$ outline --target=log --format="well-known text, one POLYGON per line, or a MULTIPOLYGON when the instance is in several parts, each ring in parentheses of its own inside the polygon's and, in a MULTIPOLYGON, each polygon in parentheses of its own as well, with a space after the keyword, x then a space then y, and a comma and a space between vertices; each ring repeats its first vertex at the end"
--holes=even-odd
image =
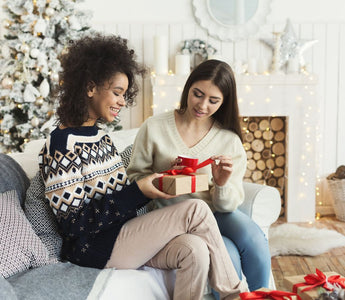
POLYGON ((268 140, 269 140, 269 141, 273 139, 274 135, 274 134, 273 132, 269 130, 268 132, 267 130, 263 132, 263 139, 268 140))
POLYGON ((258 160, 256 164, 257 168, 258 169, 262 171, 266 169, 266 165, 264 161, 262 160, 258 160))
POLYGON ((275 158, 275 162, 278 167, 283 167, 285 164, 285 157, 283 156, 279 156, 275 158))
POLYGON ((252 132, 249 132, 244 135, 244 140, 248 142, 252 142, 254 140, 254 136, 252 132))
POLYGON ((260 139, 262 136, 262 131, 258 130, 254 131, 254 137, 258 139, 260 139))
POLYGON ((280 118, 273 118, 270 123, 271 125, 272 130, 276 131, 280 131, 284 126, 284 121, 280 118))
POLYGON ((271 151, 268 149, 266 149, 262 151, 262 156, 264 159, 268 159, 271 158, 271 151))
POLYGON ((254 171, 252 174, 251 178, 252 178, 254 182, 256 182, 261 179, 263 174, 262 173, 261 171, 254 171))
POLYGON ((253 156, 253 157, 255 160, 259 160, 261 157, 261 153, 259 152, 255 152, 253 156))
POLYGON ((249 122, 248 129, 253 132, 257 130, 258 128, 258 124, 255 122, 251 122, 250 124, 249 122))
POLYGON ((284 207, 281 207, 280 216, 279 214, 280 218, 282 216, 284 216, 285 211, 284 207))
POLYGON ((285 185, 285 178, 284 177, 280 177, 280 179, 279 177, 277 183, 279 187, 283 188, 285 185))
POLYGON ((251 159, 253 156, 253 152, 251 151, 246 151, 247 157, 247 159, 251 159))
POLYGON ((283 143, 279 142, 274 144, 273 143, 272 149, 273 153, 277 155, 281 155, 285 153, 285 148, 283 143))
POLYGON ((275 133, 274 138, 276 141, 283 141, 285 138, 285 133, 283 131, 279 131, 275 133))
POLYGON ((282 177, 284 174, 284 169, 280 168, 275 168, 273 171, 273 176, 277 178, 282 177))
POLYGON ((247 178, 251 177, 252 173, 253 172, 248 169, 246 169, 244 177, 247 178))
POLYGON ((272 141, 265 141, 264 145, 265 143, 265 148, 271 148, 273 143, 272 141))
POLYGON ((251 145, 253 150, 257 152, 261 152, 264 148, 264 144, 262 140, 256 139, 251 143, 251 145))
POLYGON ((268 179, 267 182, 268 185, 274 187, 276 186, 276 182, 277 183, 275 178, 272 177, 268 179))
POLYGON ((269 179, 272 175, 271 170, 267 169, 263 170, 263 175, 265 179, 269 179))
POLYGON ((244 178, 243 181, 246 182, 252 183, 253 182, 252 179, 248 178, 244 178))
POLYGON ((268 120, 266 119, 264 119, 260 121, 259 126, 260 130, 264 131, 268 129, 266 128, 269 128, 270 125, 268 120))
POLYGON ((253 171, 254 170, 256 169, 256 164, 254 160, 252 159, 251 159, 247 161, 247 167, 248 169, 253 171))
POLYGON ((267 161, 266 159, 266 164, 267 168, 272 170, 275 166, 275 163, 273 159, 268 159, 267 161))

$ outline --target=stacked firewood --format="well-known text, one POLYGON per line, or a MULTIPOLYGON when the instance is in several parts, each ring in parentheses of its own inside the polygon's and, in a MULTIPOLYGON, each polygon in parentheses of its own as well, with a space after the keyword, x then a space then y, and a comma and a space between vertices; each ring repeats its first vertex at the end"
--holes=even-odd
POLYGON ((285 139, 286 135, 285 129, 287 128, 286 123, 286 117, 241 117, 241 124, 243 139, 243 145, 247 154, 247 169, 244 177, 244 181, 262 184, 266 184, 270 186, 276 187, 279 191, 282 198, 282 204, 281 215, 284 215, 285 181, 286 151, 286 143, 285 139))

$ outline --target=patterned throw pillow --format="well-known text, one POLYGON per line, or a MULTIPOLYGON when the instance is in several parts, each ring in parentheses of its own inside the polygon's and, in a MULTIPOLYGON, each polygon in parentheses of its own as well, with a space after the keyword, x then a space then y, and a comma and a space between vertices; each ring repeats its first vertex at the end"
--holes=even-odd
MULTIPOLYGON (((133 145, 129 145, 120 153, 118 154, 120 155, 125 168, 127 168, 130 162, 131 155, 132 151, 133 145)), ((137 212, 137 216, 139 216, 143 215, 152 210, 153 210, 153 207, 151 206, 153 202, 150 203, 142 207, 135 212, 137 212)))
POLYGON ((18 196, 15 190, 13 190, 0 194, 0 275, 6 278, 30 268, 37 267, 48 264, 52 262, 49 258, 49 252, 39 238, 35 234, 22 209, 19 202, 18 196))
POLYGON ((58 232, 58 228, 56 218, 51 209, 48 202, 45 198, 45 186, 42 177, 40 176, 40 172, 37 172, 35 176, 31 181, 28 189, 26 194, 25 207, 25 214, 32 227, 36 234, 41 240, 48 250, 51 258, 56 258, 54 259, 60 260, 60 255, 62 244, 62 239, 58 232))
POLYGON ((133 144, 132 144, 128 146, 120 153, 119 154, 121 158, 125 168, 127 168, 130 162, 131 155, 133 146, 133 144))

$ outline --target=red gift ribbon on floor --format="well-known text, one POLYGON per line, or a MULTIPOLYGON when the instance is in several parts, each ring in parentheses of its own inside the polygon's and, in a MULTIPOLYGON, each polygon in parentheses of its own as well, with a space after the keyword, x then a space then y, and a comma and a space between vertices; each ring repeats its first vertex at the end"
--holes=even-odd
POLYGON ((191 167, 185 167, 181 169, 170 169, 163 172, 162 173, 166 174, 159 178, 159 190, 163 191, 163 177, 167 176, 168 175, 187 175, 191 176, 191 192, 194 193, 196 189, 196 184, 195 175, 194 175, 190 173, 194 173, 199 169, 208 165, 212 163, 214 161, 210 158, 197 165, 195 168, 191 167))
POLYGON ((305 288, 301 290, 301 292, 308 291, 316 287, 321 286, 327 290, 334 290, 327 284, 338 284, 340 287, 345 288, 345 278, 344 278, 339 275, 334 275, 327 277, 323 272, 318 269, 316 269, 316 274, 309 274, 304 277, 305 282, 303 283, 298 283, 294 285, 293 286, 293 292, 297 292, 298 287, 306 286, 305 288))
POLYGON ((257 300, 270 298, 276 300, 286 300, 286 298, 292 300, 292 296, 296 296, 298 300, 301 300, 300 296, 295 293, 288 292, 282 291, 273 290, 271 291, 257 291, 240 293, 239 295, 241 299, 242 300, 257 300))

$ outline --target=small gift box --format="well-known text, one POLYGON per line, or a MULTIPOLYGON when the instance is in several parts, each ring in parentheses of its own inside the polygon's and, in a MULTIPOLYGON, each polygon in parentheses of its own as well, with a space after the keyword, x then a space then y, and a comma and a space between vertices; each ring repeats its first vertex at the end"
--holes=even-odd
POLYGON ((161 177, 154 180, 153 183, 158 189, 168 194, 173 195, 179 195, 196 192, 208 190, 209 189, 208 180, 208 174, 203 174, 191 173, 188 175, 165 175, 161 177))
POLYGON ((248 300, 263 300, 267 299, 274 300, 300 300, 300 298, 297 294, 289 292, 284 291, 272 290, 265 288, 261 288, 257 290, 252 292, 247 292, 241 293, 239 294, 239 298, 235 299, 248 300))
POLYGON ((201 163, 197 165, 197 160, 198 159, 188 159, 191 161, 196 161, 196 163, 188 166, 181 169, 173 169, 162 172, 164 175, 161 177, 154 180, 153 183, 159 190, 171 195, 179 195, 197 192, 209 190, 208 178, 208 174, 194 173, 199 169, 208 165, 214 161, 212 159, 208 159, 201 163))
POLYGON ((318 288, 322 287, 327 290, 333 290, 335 285, 344 288, 345 288, 345 278, 338 274, 334 272, 326 272, 324 273, 317 269, 315 274, 301 275, 285 277, 284 280, 284 284, 287 289, 293 292, 298 294, 303 300, 310 300, 318 298, 318 288))

